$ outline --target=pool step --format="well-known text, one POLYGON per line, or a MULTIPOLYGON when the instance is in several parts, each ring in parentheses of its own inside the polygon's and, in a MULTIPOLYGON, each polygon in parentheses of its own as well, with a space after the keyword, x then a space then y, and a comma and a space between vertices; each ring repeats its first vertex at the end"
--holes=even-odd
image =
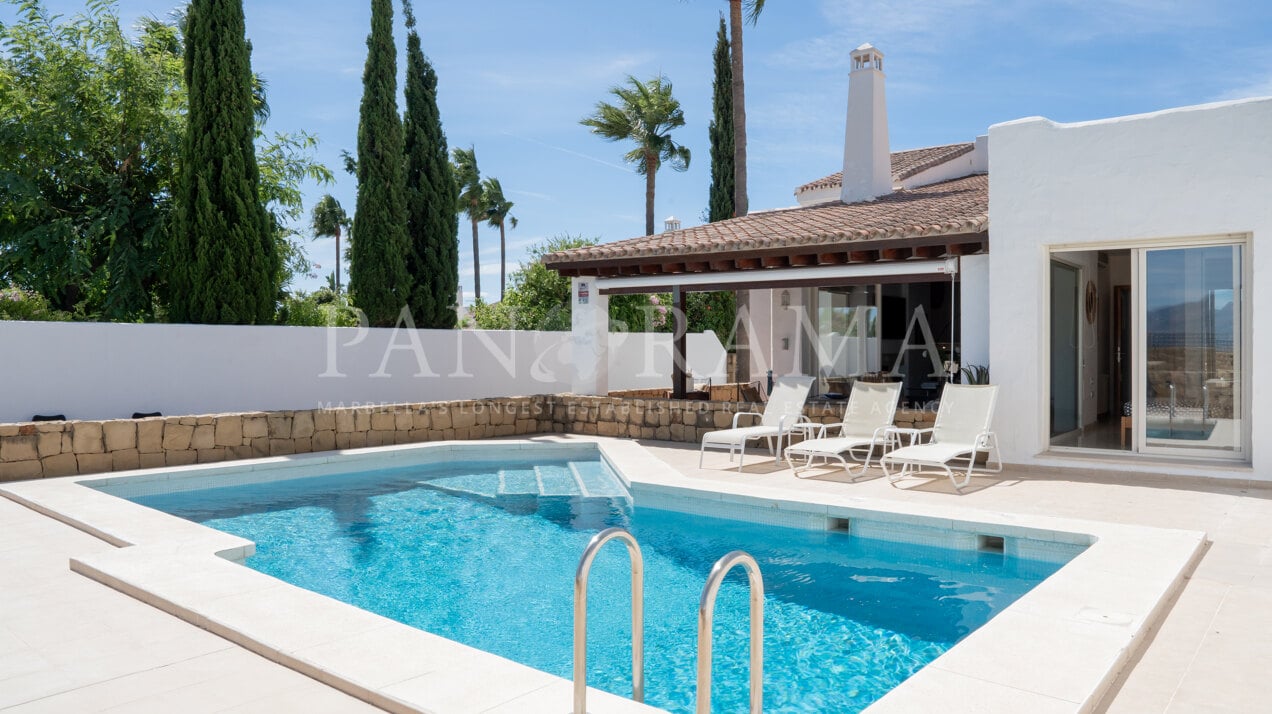
POLYGON ((547 498, 595 497, 610 498, 622 498, 627 496, 625 489, 612 475, 606 473, 600 463, 570 463, 565 465, 555 465, 500 469, 494 472, 439 477, 419 482, 422 486, 453 495, 472 498, 498 505, 505 505, 547 498))

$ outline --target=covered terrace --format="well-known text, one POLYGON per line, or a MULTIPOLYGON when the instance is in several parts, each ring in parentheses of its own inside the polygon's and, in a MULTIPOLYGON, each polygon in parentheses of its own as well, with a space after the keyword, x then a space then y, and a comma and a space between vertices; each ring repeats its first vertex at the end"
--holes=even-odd
POLYGON ((738 345, 738 360, 748 360, 750 375, 818 374, 820 392, 836 391, 841 383, 867 372, 885 372, 910 383, 910 397, 923 398, 926 386, 961 355, 964 363, 984 363, 987 354, 988 176, 980 173, 913 188, 903 188, 874 200, 846 204, 838 201, 754 213, 740 218, 546 255, 543 263, 571 279, 577 394, 606 394, 604 333, 608 330, 608 295, 670 292, 677 307, 674 370, 670 380, 674 398, 685 396, 685 295, 691 291, 750 291, 737 317, 749 336, 749 345, 738 345))

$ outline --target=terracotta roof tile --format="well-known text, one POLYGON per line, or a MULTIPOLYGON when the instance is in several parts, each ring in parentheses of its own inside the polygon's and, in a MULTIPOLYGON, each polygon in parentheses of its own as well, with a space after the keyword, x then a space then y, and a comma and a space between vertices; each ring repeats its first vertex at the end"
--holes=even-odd
POLYGON ((873 240, 914 238, 984 232, 988 225, 988 177, 983 173, 907 190, 899 190, 873 201, 848 204, 833 202, 819 205, 753 213, 747 216, 669 232, 548 254, 542 260, 549 266, 596 261, 620 261, 633 258, 662 257, 713 256, 728 252, 819 245, 831 245, 873 240))
MULTIPOLYGON (((974 143, 961 143, 948 145, 929 147, 891 153, 892 181, 899 182, 911 177, 925 170, 949 161, 973 150, 974 143)), ((795 192, 797 194, 813 190, 838 187, 842 185, 842 171, 830 175, 798 187, 795 192)))

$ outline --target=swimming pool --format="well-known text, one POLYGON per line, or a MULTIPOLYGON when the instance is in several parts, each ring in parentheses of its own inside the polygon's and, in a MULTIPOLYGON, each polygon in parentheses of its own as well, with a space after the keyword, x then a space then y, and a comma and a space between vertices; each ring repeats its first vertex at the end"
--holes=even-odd
MULTIPOLYGON (((256 541, 257 551, 247 565, 292 583, 563 677, 569 677, 573 570, 586 543, 598 529, 613 525, 628 526, 642 542, 646 564, 646 700, 673 711, 692 711, 695 609, 709 566, 726 551, 741 548, 758 557, 766 583, 765 711, 860 711, 1059 568, 1062 561, 1029 561, 998 551, 946 549, 876 540, 833 531, 782 528, 633 506, 621 482, 595 457, 558 460, 466 462, 465 466, 427 464, 136 497, 132 500, 256 541)), ((616 544, 603 551, 593 568, 590 603, 589 685, 630 695, 627 555, 616 544)), ((718 711, 738 711, 746 699, 746 595, 744 579, 736 572, 722 589, 717 610, 714 702, 718 711)))

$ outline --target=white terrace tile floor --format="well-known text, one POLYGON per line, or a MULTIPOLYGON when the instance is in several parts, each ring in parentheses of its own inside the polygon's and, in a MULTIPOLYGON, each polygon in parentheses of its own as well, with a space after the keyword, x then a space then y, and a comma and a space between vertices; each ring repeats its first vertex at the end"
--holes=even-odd
POLYGON ((664 442, 641 441, 646 448, 682 473, 696 487, 709 489, 712 481, 735 481, 818 492, 851 490, 854 495, 919 503, 953 504, 990 511, 1049 515, 1140 525, 1205 531, 1212 543, 1134 666, 1118 678, 1099 710, 1108 714, 1192 714, 1269 712, 1272 704, 1272 487, 1241 482, 1110 474, 1009 472, 976 478, 959 495, 946 477, 907 479, 892 487, 876 468, 851 483, 839 468, 814 469, 798 477, 759 454, 748 455, 742 474, 731 468, 725 452, 708 452, 704 469, 699 469, 697 446, 664 442))
MULTIPOLYGON (((708 453, 706 469, 698 469, 696 447, 664 442, 642 442, 653 454, 675 468, 693 485, 710 489, 712 482, 732 482, 858 495, 873 498, 1206 531, 1213 542, 1138 661, 1115 684, 1100 711, 1118 714, 1272 711, 1272 513, 1272 489, 1231 482, 1211 482, 1137 476, 1013 473, 977 478, 960 495, 944 480, 912 479, 891 487, 876 470, 850 484, 838 469, 826 469, 801 480, 757 455, 750 456, 741 475, 729 467, 725 453, 708 453)), ((361 712, 378 710, 76 573, 68 568, 68 557, 107 551, 113 546, 0 497, 0 712, 299 712, 361 712)))
POLYGON ((382 711, 70 570, 67 557, 113 550, 111 545, 0 496, 0 712, 7 714, 77 714, 96 711, 124 714, 201 714, 205 713, 310 714, 376 712, 382 711))

